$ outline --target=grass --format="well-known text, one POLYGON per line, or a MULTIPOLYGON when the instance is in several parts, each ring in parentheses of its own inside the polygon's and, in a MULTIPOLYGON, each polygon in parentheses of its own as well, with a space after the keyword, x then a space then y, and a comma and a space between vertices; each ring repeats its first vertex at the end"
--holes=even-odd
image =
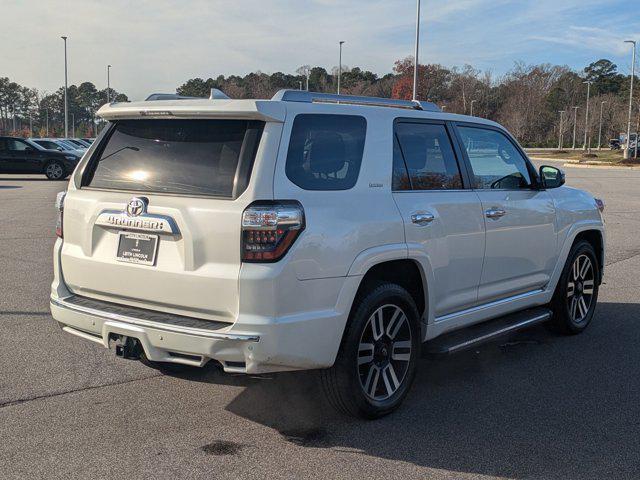
POLYGON ((533 148, 526 150, 531 157, 540 158, 544 158, 562 160, 593 161, 606 162, 614 164, 623 162, 623 154, 621 150, 615 150, 603 149, 599 151, 596 149, 592 149, 590 155, 580 149, 573 150, 567 149, 561 151, 555 150, 537 150, 533 148))

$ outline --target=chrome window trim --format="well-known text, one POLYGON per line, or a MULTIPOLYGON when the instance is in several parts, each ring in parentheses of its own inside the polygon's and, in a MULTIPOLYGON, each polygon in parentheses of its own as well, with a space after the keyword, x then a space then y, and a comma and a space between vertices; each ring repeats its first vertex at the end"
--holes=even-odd
POLYGON ((103 311, 66 302, 64 298, 55 298, 51 297, 50 303, 57 307, 110 320, 118 321, 135 325, 142 327, 146 327, 169 332, 222 340, 254 342, 259 342, 260 337, 256 335, 236 334, 232 333, 214 332, 193 328, 164 324, 141 319, 119 314, 103 311))

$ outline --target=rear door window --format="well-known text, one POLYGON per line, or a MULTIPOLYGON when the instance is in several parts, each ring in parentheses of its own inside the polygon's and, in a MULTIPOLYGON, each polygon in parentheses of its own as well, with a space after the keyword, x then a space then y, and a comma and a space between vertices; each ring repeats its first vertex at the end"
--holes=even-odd
POLYGON ((347 190, 355 185, 360 171, 366 134, 366 121, 364 117, 349 115, 315 114, 298 114, 294 120, 288 150, 285 170, 287 176, 293 183, 306 190, 347 190))
POLYGON ((97 158, 93 161, 83 185, 95 188, 172 194, 201 195, 231 197, 239 195, 246 186, 265 122, 241 120, 196 119, 184 120, 144 119, 117 121, 105 141, 104 147, 97 150, 97 158), (244 171, 244 178, 235 173, 244 171))
POLYGON ((395 131, 394 164, 394 190, 406 190, 409 183, 412 190, 431 190, 462 189, 463 185, 460 172, 454 151, 448 134, 445 125, 439 124, 401 122, 396 124, 395 131), (402 170, 403 165, 406 170, 409 182, 403 179, 402 170))

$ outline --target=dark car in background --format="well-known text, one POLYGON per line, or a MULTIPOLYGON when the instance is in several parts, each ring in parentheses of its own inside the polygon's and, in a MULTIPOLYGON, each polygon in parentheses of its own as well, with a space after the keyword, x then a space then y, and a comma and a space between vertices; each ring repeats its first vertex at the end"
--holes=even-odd
POLYGON ((0 140, 0 174, 44 174, 51 180, 62 180, 70 175, 80 159, 78 155, 68 152, 60 152, 46 149, 28 140, 20 138, 3 136, 0 140))

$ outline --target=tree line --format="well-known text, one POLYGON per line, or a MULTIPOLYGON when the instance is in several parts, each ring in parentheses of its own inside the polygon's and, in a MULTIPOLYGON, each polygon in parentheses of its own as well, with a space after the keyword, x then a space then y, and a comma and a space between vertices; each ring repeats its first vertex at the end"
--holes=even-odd
MULTIPOLYGON (((33 88, 22 86, 6 77, 0 77, 0 134, 18 136, 59 137, 64 136, 64 86, 52 93, 45 93, 33 88)), ((92 82, 84 82, 79 85, 70 85, 67 92, 69 135, 75 130, 75 137, 95 137, 98 120, 95 115, 98 109, 107 102, 107 92, 111 99, 117 101, 129 101, 127 96, 112 89, 98 90, 92 82)))
MULTIPOLYGON (((576 145, 581 146, 584 138, 587 88, 585 81, 592 81, 587 133, 592 145, 596 146, 602 111, 602 143, 606 144, 609 138, 617 138, 621 132, 626 131, 630 77, 619 72, 617 65, 606 59, 599 59, 578 72, 568 67, 548 64, 532 65, 517 62, 507 74, 498 77, 490 71, 481 71, 469 65, 449 68, 436 64, 418 65, 418 98, 434 102, 448 112, 476 115, 497 121, 509 129, 524 146, 557 147, 560 124, 560 110, 565 111, 562 126, 566 147, 571 145, 575 118, 576 130, 576 145)), ((242 76, 236 75, 189 79, 175 90, 178 94, 197 97, 208 97, 212 88, 218 88, 233 98, 269 98, 281 88, 306 89, 319 92, 336 92, 338 67, 327 71, 324 67, 304 65, 291 74, 280 72, 269 74, 258 71, 242 76)), ((64 88, 48 95, 19 85, 6 78, 0 78, 0 130, 4 133, 29 134, 29 118, 41 133, 48 115, 50 136, 60 133, 63 123, 64 88)), ((413 59, 408 57, 395 62, 392 72, 381 75, 357 67, 351 68, 343 66, 341 77, 341 93, 348 94, 410 99, 412 95, 413 75, 413 59)), ((96 130, 95 112, 107 99, 106 89, 98 91, 92 83, 85 82, 77 86, 69 86, 69 120, 75 115, 76 133, 80 127, 89 136, 96 130)), ((634 100, 634 132, 640 119, 640 94, 634 100)), ((127 96, 111 89, 110 96, 117 101, 127 101, 127 96)))

